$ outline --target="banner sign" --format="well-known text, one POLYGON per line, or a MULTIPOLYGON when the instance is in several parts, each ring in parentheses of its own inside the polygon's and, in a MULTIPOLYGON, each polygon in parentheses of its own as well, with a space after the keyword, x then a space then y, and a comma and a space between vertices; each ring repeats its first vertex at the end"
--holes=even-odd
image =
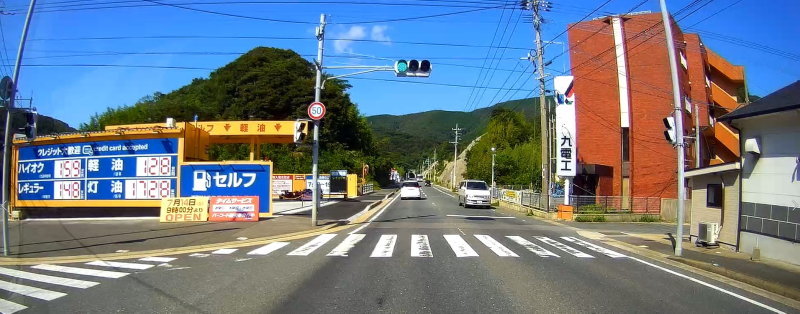
POLYGON ((175 197, 173 198, 165 198, 161 200, 160 222, 194 222, 207 221, 208 217, 209 197, 175 197))
POLYGON ((259 221, 258 212, 259 196, 241 196, 239 197, 211 197, 209 211, 209 221, 222 221, 227 222, 234 221, 238 222, 242 221, 255 222, 259 221))
MULTIPOLYGON (((328 175, 318 175, 318 181, 323 194, 330 194, 330 176, 328 175)), ((307 189, 311 189, 313 191, 314 186, 313 185, 313 175, 307 175, 306 178, 306 187, 307 189)))
POLYGON ((576 174, 577 161, 576 148, 577 141, 576 134, 576 125, 575 98, 573 86, 573 76, 556 76, 554 79, 554 88, 556 95, 556 120, 555 131, 557 150, 556 174, 561 177, 574 177, 576 174))
POLYGON ((274 195, 278 195, 282 194, 287 191, 292 192, 293 190, 293 175, 272 175, 272 192, 274 195))
POLYGON ((270 203, 271 199, 271 183, 272 177, 270 164, 252 163, 235 163, 231 164, 217 163, 193 163, 181 165, 180 188, 180 193, 182 197, 195 196, 259 196, 259 213, 271 213, 270 203))
POLYGON ((80 143, 28 146, 19 147, 19 160, 17 164, 17 194, 19 200, 156 200, 176 196, 176 173, 178 138, 142 139, 84 142, 80 143))

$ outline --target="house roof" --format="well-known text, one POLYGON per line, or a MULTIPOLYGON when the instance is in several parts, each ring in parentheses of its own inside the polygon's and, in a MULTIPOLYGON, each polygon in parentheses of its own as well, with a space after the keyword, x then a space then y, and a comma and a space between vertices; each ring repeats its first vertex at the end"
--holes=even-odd
POLYGON ((719 120, 726 121, 761 115, 778 112, 791 110, 800 108, 800 81, 799 80, 745 106, 739 108, 731 112, 720 117, 719 120))

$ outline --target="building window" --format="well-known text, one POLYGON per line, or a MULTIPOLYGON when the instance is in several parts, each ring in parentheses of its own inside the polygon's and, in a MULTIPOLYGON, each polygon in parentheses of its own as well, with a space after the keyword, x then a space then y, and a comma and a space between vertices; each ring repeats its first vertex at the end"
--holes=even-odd
POLYGON ((626 162, 630 161, 630 146, 629 148, 630 143, 629 128, 622 128, 622 161, 626 162))
POLYGON ((721 208, 722 206, 723 192, 723 188, 722 184, 707 184, 707 207, 714 207, 721 208))

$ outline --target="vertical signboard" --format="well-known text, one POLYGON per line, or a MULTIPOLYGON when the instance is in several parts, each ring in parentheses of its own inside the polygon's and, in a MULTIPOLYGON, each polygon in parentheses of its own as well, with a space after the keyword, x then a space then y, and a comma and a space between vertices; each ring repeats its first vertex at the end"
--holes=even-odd
POLYGON ((293 175, 272 175, 272 193, 277 196, 282 194, 285 192, 293 192, 293 175))
MULTIPOLYGON (((318 177, 318 181, 323 194, 330 194, 330 175, 326 175, 320 174, 318 177)), ((313 191, 313 176, 311 175, 307 175, 306 178, 306 188, 308 189, 312 189, 313 191)))
POLYGON ((556 174, 561 177, 574 177, 576 174, 577 161, 576 148, 576 128, 575 97, 573 87, 573 76, 556 76, 554 79, 554 87, 556 94, 556 128, 555 132, 557 145, 557 161, 556 174))
POLYGON ((160 139, 139 139, 85 142, 50 145, 19 146, 16 182, 18 206, 22 207, 26 206, 25 201, 35 201, 66 200, 75 202, 74 206, 109 206, 105 203, 85 201, 122 200, 158 200, 176 196, 178 138, 162 138, 160 139))
POLYGON ((180 193, 182 197, 195 196, 258 196, 259 207, 259 214, 271 215, 271 174, 272 163, 186 163, 181 166, 180 187, 180 193))

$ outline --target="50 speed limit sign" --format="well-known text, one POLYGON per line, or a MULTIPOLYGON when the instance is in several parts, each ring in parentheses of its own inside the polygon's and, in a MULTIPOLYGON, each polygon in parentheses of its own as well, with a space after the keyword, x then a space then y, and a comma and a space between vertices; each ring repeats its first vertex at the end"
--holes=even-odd
POLYGON ((322 119, 325 115, 326 111, 326 108, 324 104, 320 102, 312 102, 308 107, 307 112, 310 119, 314 120, 318 120, 322 119))

